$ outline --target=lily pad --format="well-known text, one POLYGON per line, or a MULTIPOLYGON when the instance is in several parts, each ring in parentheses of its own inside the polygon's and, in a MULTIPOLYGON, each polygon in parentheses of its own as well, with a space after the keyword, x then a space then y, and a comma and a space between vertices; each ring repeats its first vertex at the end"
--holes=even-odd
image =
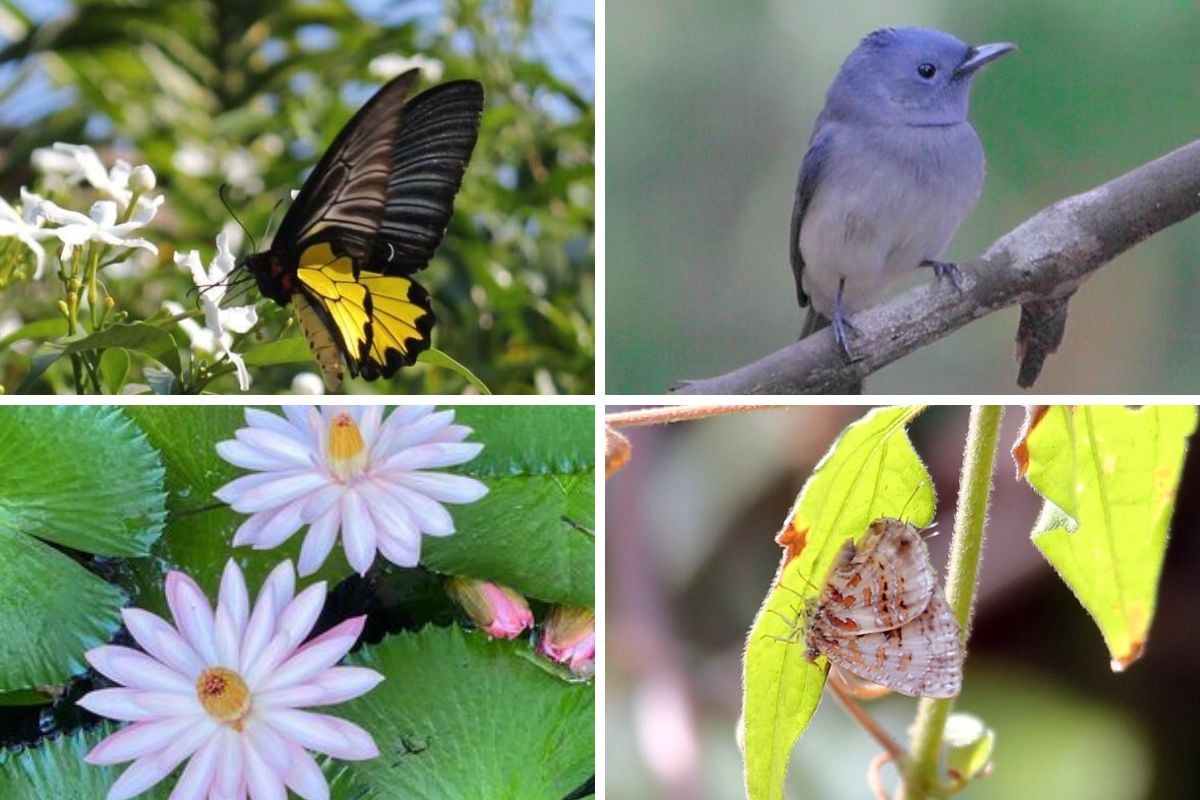
POLYGON ((380 758, 346 765, 354 780, 378 800, 443 800, 450 797, 560 798, 569 794, 594 774, 594 688, 591 684, 564 682, 521 657, 530 645, 522 641, 493 640, 480 633, 465 633, 460 629, 427 627, 418 633, 395 635, 350 657, 351 663, 379 670, 387 679, 369 694, 336 708, 335 713, 359 724, 371 733, 381 751, 380 758))
POLYGON ((0 693, 60 683, 86 668, 81 656, 88 649, 108 640, 119 625, 119 611, 125 600, 121 592, 54 545, 106 556, 144 556, 161 532, 164 517, 163 468, 157 455, 120 409, 101 407, 8 407, 0 408, 0 427, 6 434, 0 441, 0 586, 5 587, 0 602, 0 693))

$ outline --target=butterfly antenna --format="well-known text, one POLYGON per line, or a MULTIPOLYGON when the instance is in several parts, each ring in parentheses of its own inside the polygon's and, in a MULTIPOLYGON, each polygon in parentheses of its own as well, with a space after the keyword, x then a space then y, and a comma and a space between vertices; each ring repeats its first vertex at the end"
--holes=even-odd
MULTIPOLYGON (((272 211, 268 219, 267 230, 269 233, 273 230, 275 216, 284 201, 282 197, 277 200, 272 209, 272 211)), ((257 250, 257 246, 253 249, 257 250)))
POLYGON ((232 207, 228 197, 229 185, 223 182, 219 190, 219 196, 223 205, 241 229, 250 242, 252 252, 257 251, 258 247, 255 239, 251 233, 242 222, 232 207))

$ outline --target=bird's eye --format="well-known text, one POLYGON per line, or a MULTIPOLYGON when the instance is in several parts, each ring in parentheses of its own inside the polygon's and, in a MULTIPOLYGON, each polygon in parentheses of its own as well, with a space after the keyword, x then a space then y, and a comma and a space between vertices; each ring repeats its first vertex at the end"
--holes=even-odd
POLYGON ((920 77, 927 80, 932 78, 936 74, 937 70, 935 65, 928 63, 922 63, 917 67, 917 71, 920 77))

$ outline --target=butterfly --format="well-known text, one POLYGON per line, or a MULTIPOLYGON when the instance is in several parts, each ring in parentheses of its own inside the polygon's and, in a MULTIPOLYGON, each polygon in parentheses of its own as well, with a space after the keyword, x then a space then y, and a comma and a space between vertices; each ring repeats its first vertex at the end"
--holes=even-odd
POLYGON ((425 267, 444 236, 463 177, 477 139, 483 104, 483 88, 477 81, 461 80, 441 84, 407 100, 419 74, 415 68, 396 77, 379 89, 338 134, 304 184, 285 215, 269 249, 246 256, 241 266, 254 278, 261 293, 283 306, 292 305, 330 391, 338 388, 346 372, 370 380, 392 376, 429 347, 435 319, 428 293, 411 275, 425 267))
POLYGON ((848 539, 839 552, 809 622, 807 659, 811 661, 820 653, 842 669, 908 696, 944 698, 957 696, 961 688, 963 659, 957 622, 938 585, 925 545, 914 525, 886 517, 872 522, 858 546, 848 539))

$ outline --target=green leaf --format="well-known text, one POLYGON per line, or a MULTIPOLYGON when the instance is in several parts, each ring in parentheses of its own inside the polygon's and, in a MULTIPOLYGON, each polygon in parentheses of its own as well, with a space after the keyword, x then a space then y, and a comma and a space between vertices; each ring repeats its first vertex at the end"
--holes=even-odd
POLYGON ((438 571, 500 582, 527 596, 550 602, 591 607, 595 605, 594 468, 594 411, 592 407, 514 407, 484 406, 457 409, 455 419, 476 429, 472 440, 485 442, 484 452, 457 471, 478 476, 503 475, 486 479, 490 494, 475 503, 450 507, 458 530, 452 537, 424 539, 422 563, 438 571))
POLYGON ((477 458, 459 468, 460 472, 480 477, 528 474, 552 474, 560 472, 581 472, 593 469, 595 458, 595 412, 593 406, 466 406, 457 408, 455 421, 473 428, 476 435, 471 439, 485 442, 485 448, 477 458))
POLYGON ((483 381, 464 365, 437 348, 431 348, 418 355, 418 361, 424 363, 448 369, 465 379, 483 395, 491 395, 492 393, 483 381))
POLYGON ((119 625, 118 612, 124 601, 122 593, 46 542, 105 556, 145 555, 161 532, 165 515, 162 464, 145 439, 120 410, 109 407, 0 406, 0 412, 0 522, 0 682, 0 692, 56 684, 85 669, 82 652, 108 640, 119 625))
POLYGON ((126 350, 119 348, 111 348, 105 350, 100 360, 100 370, 105 390, 109 394, 119 394, 124 384, 130 365, 130 357, 126 350))
POLYGON ((312 352, 303 336, 292 336, 259 344, 243 353, 243 358, 247 366, 270 366, 294 363, 312 362, 314 358, 312 352))
POLYGON ((0 351, 13 343, 25 339, 42 340, 60 336, 67 330, 67 324, 65 318, 53 317, 36 321, 22 326, 5 336, 0 338, 0 351))
POLYGON ((19 391, 27 391, 51 365, 64 356, 87 351, 114 348, 122 348, 139 352, 155 360, 179 377, 182 369, 179 352, 174 339, 165 331, 153 325, 135 321, 135 323, 117 324, 103 330, 69 341, 60 349, 34 357, 31 369, 19 391))
POLYGON ((756 618, 749 635, 745 657, 743 713, 746 785, 749 799, 781 798, 790 751, 816 710, 824 686, 827 664, 822 655, 812 664, 804 658, 804 610, 816 600, 838 550, 847 539, 860 539, 871 522, 882 517, 902 518, 922 527, 933 518, 934 502, 931 479, 908 439, 907 426, 920 411, 919 407, 874 409, 844 430, 807 481, 776 540, 787 548, 778 576, 756 618))
POLYGON ((0 500, 0 530, 32 535, 75 549, 110 556, 144 556, 161 532, 164 519, 163 467, 158 455, 119 408, 98 406, 0 406, 0 500))
POLYGON ((366 695, 337 708, 335 713, 359 724, 372 734, 382 754, 379 758, 347 765, 355 780, 377 800, 443 800, 447 798, 563 798, 594 774, 594 685, 563 682, 518 655, 530 646, 524 641, 492 640, 481 634, 467 634, 457 628, 426 628, 416 634, 397 634, 352 656, 349 662, 380 671, 387 679, 366 695))
POLYGON ((1190 406, 1151 406, 1135 409, 1113 406, 1055 406, 1031 416, 1026 434, 1013 450, 1029 484, 1047 500, 1032 533, 1033 541, 1101 629, 1115 671, 1126 668, 1141 655, 1154 614, 1157 587, 1188 440, 1197 425, 1197 410, 1190 406))

